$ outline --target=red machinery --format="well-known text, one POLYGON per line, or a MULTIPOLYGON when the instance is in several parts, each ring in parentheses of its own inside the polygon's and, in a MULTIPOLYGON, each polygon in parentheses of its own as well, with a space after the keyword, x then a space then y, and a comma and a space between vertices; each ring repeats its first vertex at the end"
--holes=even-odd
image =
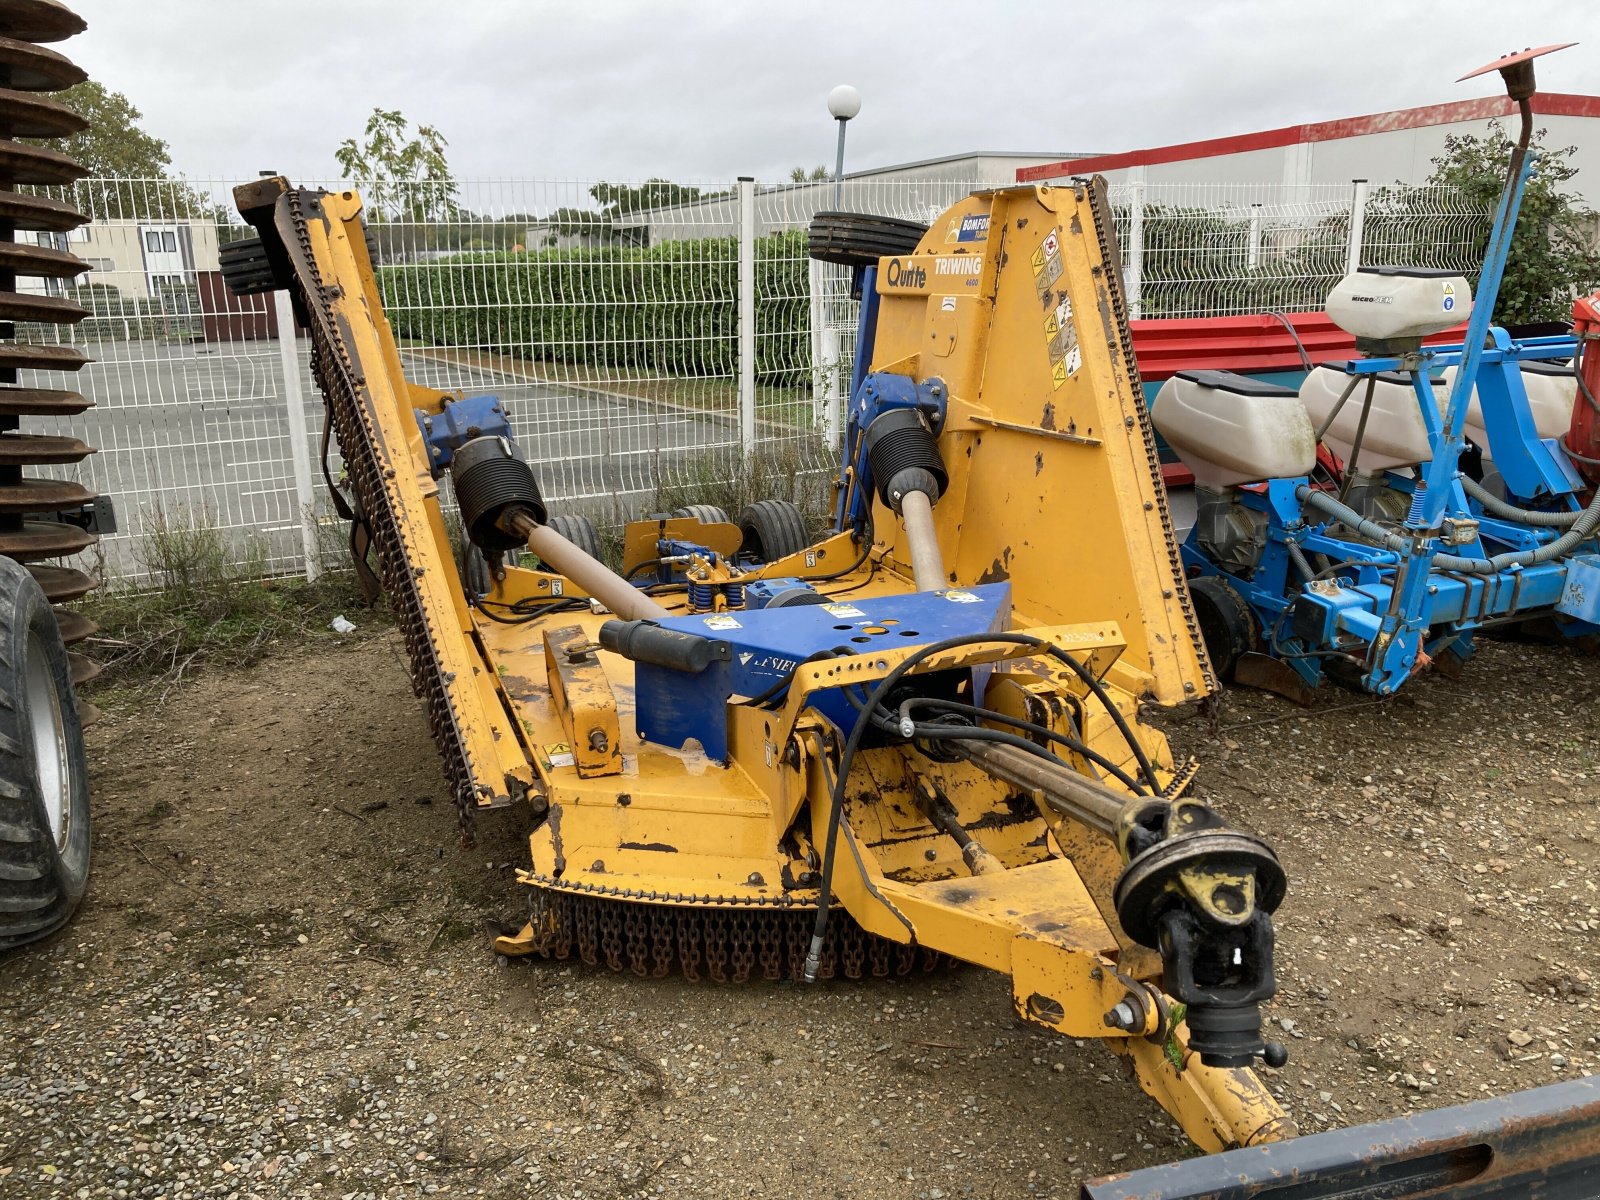
POLYGON ((1574 306, 1574 334, 1579 340, 1579 352, 1575 364, 1579 386, 1566 446, 1575 466, 1591 483, 1600 484, 1600 359, 1587 352, 1589 345, 1600 338, 1600 291, 1593 295, 1577 300, 1574 306))

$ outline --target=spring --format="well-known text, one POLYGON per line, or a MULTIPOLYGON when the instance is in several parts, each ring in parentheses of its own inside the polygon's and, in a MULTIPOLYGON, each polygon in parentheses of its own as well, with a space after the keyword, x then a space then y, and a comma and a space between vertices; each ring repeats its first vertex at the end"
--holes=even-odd
POLYGON ((716 589, 715 585, 691 580, 688 585, 689 612, 696 613, 709 611, 713 608, 716 589))
POLYGON ((1415 526, 1420 522, 1426 500, 1427 487, 1425 481, 1419 479, 1416 483, 1411 499, 1407 520, 1408 525, 1415 526))
POLYGON ((725 601, 726 608, 730 610, 743 609, 745 601, 745 589, 743 584, 737 583, 727 583, 722 586, 722 591, 725 601))

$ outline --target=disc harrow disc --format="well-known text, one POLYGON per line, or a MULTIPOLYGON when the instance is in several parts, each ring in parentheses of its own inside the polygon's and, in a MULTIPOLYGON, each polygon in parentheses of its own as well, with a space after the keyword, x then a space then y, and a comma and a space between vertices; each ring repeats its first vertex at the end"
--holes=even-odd
POLYGON ((67 155, 53 149, 12 141, 0 141, 0 181, 15 184, 66 185, 87 177, 89 171, 67 155))
POLYGON ((101 664, 79 653, 69 651, 68 660, 72 681, 75 686, 80 686, 99 676, 103 669, 101 664))
POLYGON ((88 316, 88 310, 67 298, 15 292, 0 292, 0 321, 48 323, 55 324, 75 324, 88 316))
POLYGON ((65 567, 30 564, 27 569, 53 604, 77 600, 99 586, 99 580, 78 569, 65 567))
POLYGON ((48 521, 23 521, 20 529, 0 529, 0 554, 22 561, 67 556, 79 552, 98 542, 98 537, 74 525, 48 521))
POLYGON ((96 622, 80 613, 57 608, 55 612, 63 643, 69 645, 83 641, 97 632, 100 628, 96 622))
POLYGON ((27 41, 47 43, 64 40, 84 31, 87 27, 86 21, 57 0, 0 0, 0 32, 10 37, 27 41))
POLYGON ((70 279, 89 271, 89 264, 71 253, 26 243, 0 242, 0 271, 7 271, 16 275, 39 278, 70 279))
POLYGON ((60 53, 26 41, 0 36, 0 67, 9 72, 9 87, 24 91, 60 91, 86 81, 87 73, 60 53))
POLYGON ((88 223, 89 218, 68 202, 54 198, 11 191, 0 191, 0 221, 20 229, 53 232, 68 232, 88 223))
POLYGON ((97 451, 75 437, 8 433, 0 435, 0 467, 20 465, 58 465, 78 462, 97 451))
POLYGON ((30 92, 16 90, 9 87, 0 87, 0 129, 10 136, 45 138, 66 137, 84 131, 89 123, 78 113, 66 105, 30 92))
POLYGON ((0 484, 0 513, 15 514, 56 512, 80 507, 96 498, 96 492, 75 482, 63 480, 24 478, 14 484, 0 484))
POLYGON ((81 350, 72 346, 18 343, 14 344, 0 344, 0 370, 23 370, 76 371, 91 361, 81 350))
POLYGON ((50 389, 0 388, 0 415, 19 415, 64 416, 76 415, 93 407, 93 403, 80 393, 73 391, 50 389))

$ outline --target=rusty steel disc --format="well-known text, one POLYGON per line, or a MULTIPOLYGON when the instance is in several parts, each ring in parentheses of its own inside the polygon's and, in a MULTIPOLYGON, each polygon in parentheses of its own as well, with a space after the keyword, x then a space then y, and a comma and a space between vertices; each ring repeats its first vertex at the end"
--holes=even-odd
POLYGON ((0 191, 0 223, 8 224, 18 229, 54 232, 68 232, 87 223, 89 218, 67 202, 53 198, 10 191, 0 191))
POLYGON ((0 554, 22 561, 68 556, 88 548, 99 540, 97 536, 76 526, 53 521, 23 521, 20 529, 0 529, 0 554))
POLYGON ((0 292, 0 321, 29 322, 59 324, 73 324, 85 318, 89 311, 73 301, 60 297, 14 292, 0 292))
POLYGON ((67 416, 79 414, 94 406, 92 402, 80 393, 67 390, 0 387, 0 415, 18 415, 67 416))
POLYGON ((0 344, 0 369, 24 370, 77 371, 91 361, 80 349, 70 346, 16 343, 12 344, 0 344))
POLYGON ((69 651, 68 660, 72 681, 75 686, 80 686, 99 676, 103 669, 101 664, 79 653, 69 651))
POLYGON ((0 0, 0 32, 12 38, 28 41, 46 43, 64 40, 84 31, 87 27, 86 21, 57 0, 0 0))
POLYGON ((95 499, 97 492, 75 482, 64 480, 25 478, 16 483, 0 485, 0 514, 18 514, 54 512, 78 508, 95 499))
POLYGON ((99 580, 78 569, 58 566, 29 565, 28 570, 52 603, 66 602, 80 598, 99 586, 99 580))
POLYGON ((5 86, 22 91, 60 91, 86 81, 87 73, 60 53, 26 41, 0 36, 0 77, 7 77, 5 86))
POLYGON ((63 643, 69 645, 85 640, 99 630, 97 623, 80 613, 59 608, 54 610, 63 643))
POLYGON ((0 271, 6 271, 19 276, 39 278, 70 279, 89 271, 89 264, 71 253, 26 242, 17 243, 0 241, 0 271))
POLYGON ((48 148, 12 141, 0 141, 0 181, 12 184, 47 185, 64 185, 73 183, 88 176, 88 170, 66 154, 48 148))
POLYGON ((76 463, 97 451, 77 438, 66 436, 0 433, 0 467, 35 464, 52 465, 76 463))
POLYGON ((67 137, 85 130, 88 126, 86 119, 73 109, 61 102, 32 93, 0 86, 0 131, 12 137, 48 138, 67 137))
POLYGON ((1459 78, 1458 83, 1493 71, 1498 71, 1575 45, 1578 43, 1558 43, 1511 53, 1484 65, 1459 78))

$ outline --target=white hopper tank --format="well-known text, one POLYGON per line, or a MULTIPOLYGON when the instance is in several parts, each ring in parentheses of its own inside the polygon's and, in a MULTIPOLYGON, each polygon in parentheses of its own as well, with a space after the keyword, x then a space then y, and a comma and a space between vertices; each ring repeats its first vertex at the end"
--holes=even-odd
MULTIPOLYGON (((1569 362, 1542 361, 1521 362, 1520 372, 1537 436, 1541 439, 1559 438, 1568 432, 1577 395, 1577 382, 1569 362)), ((1465 435, 1488 455, 1490 449, 1478 391, 1476 386, 1469 400, 1464 426, 1465 435)), ((1458 367, 1449 367, 1442 374, 1448 388, 1453 386, 1458 367)))
POLYGON ((1308 475, 1315 463, 1314 429, 1294 389, 1266 383, 1230 371, 1181 371, 1161 385, 1151 415, 1156 428, 1194 474, 1198 486, 1216 490, 1242 483, 1308 475))
MULTIPOLYGON (((1385 372, 1371 377, 1373 395, 1356 465, 1358 471, 1369 472, 1417 465, 1431 458, 1431 447, 1410 377, 1402 372, 1385 372)), ((1298 394, 1315 429, 1324 426, 1351 380, 1343 362, 1328 362, 1309 372, 1298 394)), ((1367 380, 1361 378, 1323 436, 1324 443, 1348 465, 1363 411, 1367 380)), ((1432 381, 1436 401, 1442 405, 1447 396, 1438 380, 1432 381)))

